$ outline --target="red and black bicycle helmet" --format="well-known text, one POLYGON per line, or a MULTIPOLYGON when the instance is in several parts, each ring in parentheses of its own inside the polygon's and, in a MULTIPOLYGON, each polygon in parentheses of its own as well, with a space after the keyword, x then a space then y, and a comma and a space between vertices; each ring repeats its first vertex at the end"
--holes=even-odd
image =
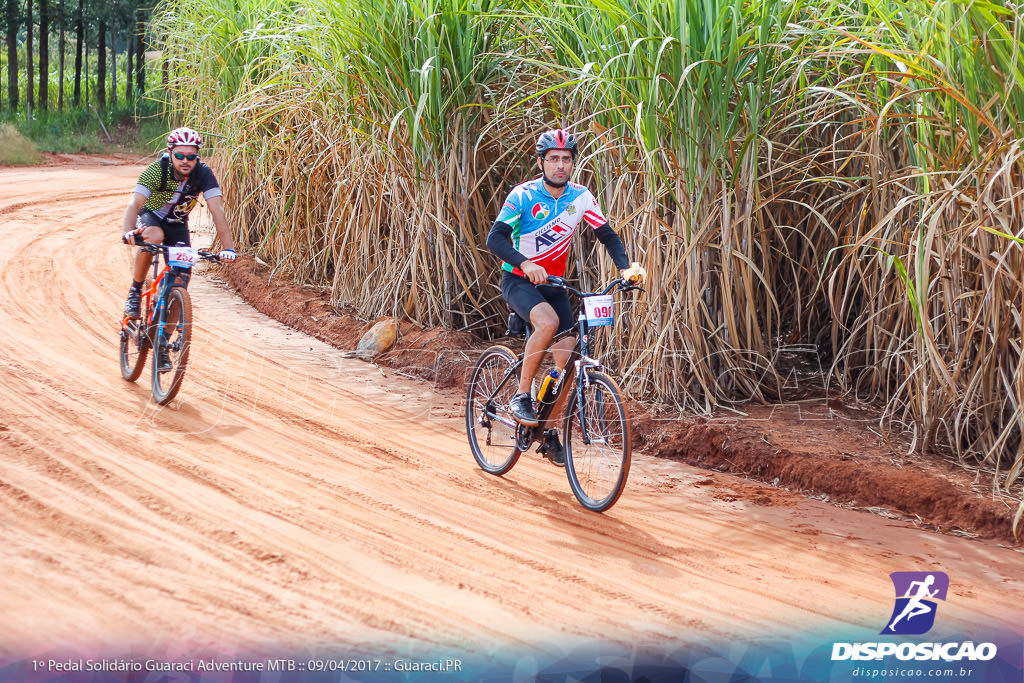
POLYGON ((562 129, 552 129, 541 134, 536 144, 536 150, 538 158, 543 158, 547 151, 554 149, 569 151, 575 160, 577 153, 577 143, 574 135, 562 129))

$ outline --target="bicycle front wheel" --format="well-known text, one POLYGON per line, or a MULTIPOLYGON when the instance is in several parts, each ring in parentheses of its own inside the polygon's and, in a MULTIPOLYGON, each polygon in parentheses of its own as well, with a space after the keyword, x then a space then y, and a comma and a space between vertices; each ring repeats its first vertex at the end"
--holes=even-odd
POLYGON ((516 424, 511 415, 509 405, 516 391, 518 382, 515 373, 507 377, 517 361, 515 354, 505 346, 497 345, 485 350, 476 363, 467 390, 465 413, 467 434, 473 455, 480 467, 488 473, 501 475, 509 471, 516 463, 521 453, 516 444, 516 424))
POLYGON ((190 298, 186 290, 182 287, 175 286, 168 291, 161 335, 159 328, 155 334, 154 357, 152 365, 152 391, 154 399, 159 405, 165 405, 177 395, 185 372, 190 348, 192 312, 190 298))
POLYGON ((141 319, 125 319, 122 323, 122 328, 120 332, 119 355, 121 372, 124 379, 133 382, 141 375, 148 353, 149 341, 145 331, 146 326, 141 319))
POLYGON ((599 512, 609 509, 618 499, 626 483, 631 461, 631 436, 628 416, 617 383, 602 372, 588 371, 584 385, 571 397, 572 403, 567 410, 564 426, 566 471, 574 495, 585 508, 599 512))

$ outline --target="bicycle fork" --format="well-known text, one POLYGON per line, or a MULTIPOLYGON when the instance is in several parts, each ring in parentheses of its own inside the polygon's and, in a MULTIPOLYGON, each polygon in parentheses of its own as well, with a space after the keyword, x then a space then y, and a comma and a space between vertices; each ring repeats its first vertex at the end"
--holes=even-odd
MULTIPOLYGON (((586 355, 575 361, 575 368, 577 376, 576 393, 577 413, 579 417, 579 427, 582 441, 585 446, 593 443, 604 444, 609 442, 607 437, 606 430, 603 425, 599 423, 599 430, 603 433, 599 436, 592 436, 586 409, 585 390, 590 386, 589 371, 590 367, 599 369, 603 367, 600 362, 586 355)), ((596 397, 597 418, 599 422, 604 422, 600 418, 604 412, 604 403, 603 392, 599 391, 596 397)))
POLYGON ((171 350, 175 351, 179 351, 178 342, 172 345, 168 343, 169 335, 176 329, 179 333, 179 339, 181 331, 180 326, 177 322, 173 325, 173 329, 169 330, 166 318, 168 307, 168 302, 172 288, 178 286, 182 286, 176 278, 165 284, 157 300, 157 304, 154 308, 152 318, 156 327, 156 332, 154 339, 158 339, 171 350))

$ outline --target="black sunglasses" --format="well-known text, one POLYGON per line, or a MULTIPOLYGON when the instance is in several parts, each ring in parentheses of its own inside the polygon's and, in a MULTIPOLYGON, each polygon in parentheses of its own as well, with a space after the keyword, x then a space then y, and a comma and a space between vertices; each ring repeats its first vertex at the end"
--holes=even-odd
POLYGON ((190 154, 174 152, 173 155, 177 160, 181 160, 194 161, 199 158, 199 155, 194 153, 188 153, 190 154))

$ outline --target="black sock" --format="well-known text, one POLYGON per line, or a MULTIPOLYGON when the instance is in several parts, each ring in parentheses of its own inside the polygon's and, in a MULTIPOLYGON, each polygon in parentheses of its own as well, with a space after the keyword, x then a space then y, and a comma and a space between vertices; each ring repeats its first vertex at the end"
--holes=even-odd
POLYGON ((140 281, 135 281, 133 280, 131 287, 132 290, 139 291, 141 290, 144 283, 140 281))

